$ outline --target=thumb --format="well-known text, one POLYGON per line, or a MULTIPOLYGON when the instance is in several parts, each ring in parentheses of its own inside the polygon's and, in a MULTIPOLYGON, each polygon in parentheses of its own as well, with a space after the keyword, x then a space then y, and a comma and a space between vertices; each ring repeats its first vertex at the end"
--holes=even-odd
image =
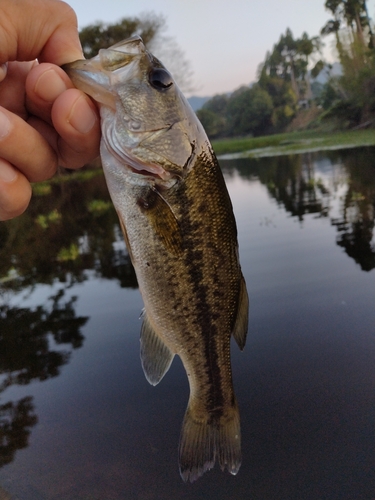
POLYGON ((77 19, 74 11, 68 4, 59 0, 12 0, 1 0, 0 34, 0 64, 13 60, 28 61, 38 58, 39 62, 49 62, 59 65, 78 59, 82 59, 82 51, 78 34, 77 19))

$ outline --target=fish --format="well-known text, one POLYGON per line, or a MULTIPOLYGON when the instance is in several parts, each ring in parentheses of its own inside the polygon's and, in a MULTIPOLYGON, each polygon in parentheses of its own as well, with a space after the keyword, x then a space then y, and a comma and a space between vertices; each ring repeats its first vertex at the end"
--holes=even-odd
POLYGON ((100 150, 102 164, 109 191, 116 210, 130 257, 135 270, 144 307, 140 338, 140 357, 146 380, 153 385, 158 384, 167 372, 176 354, 180 357, 188 377, 190 393, 179 441, 179 467, 182 480, 193 482, 218 463, 221 469, 236 475, 241 465, 241 435, 239 409, 233 386, 230 349, 232 335, 242 351, 245 345, 248 326, 248 295, 239 260, 237 230, 232 205, 221 170, 211 145, 201 124, 169 72, 158 59, 147 50, 140 37, 134 36, 101 51, 90 60, 79 60, 63 66, 75 86, 93 98, 100 110, 102 136, 100 150))

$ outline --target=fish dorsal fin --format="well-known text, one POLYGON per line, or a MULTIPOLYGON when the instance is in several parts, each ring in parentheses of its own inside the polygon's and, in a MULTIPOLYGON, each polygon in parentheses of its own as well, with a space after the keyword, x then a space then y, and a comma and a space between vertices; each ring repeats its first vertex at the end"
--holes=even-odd
POLYGON ((143 318, 143 322, 141 330, 140 343, 140 354, 142 365, 146 379, 152 385, 157 385, 168 370, 173 360, 174 355, 161 339, 158 337, 149 321, 146 312, 143 318))
POLYGON ((237 315, 233 331, 233 336, 237 343, 240 349, 243 350, 245 346, 247 333, 248 329, 248 317, 249 301, 246 286, 245 279, 241 275, 241 280, 238 306, 237 315))
POLYGON ((145 196, 138 198, 137 203, 141 210, 147 217, 154 230, 156 235, 162 242, 169 252, 175 255, 180 255, 182 252, 182 235, 179 223, 171 207, 159 192, 155 189, 149 189, 145 196))

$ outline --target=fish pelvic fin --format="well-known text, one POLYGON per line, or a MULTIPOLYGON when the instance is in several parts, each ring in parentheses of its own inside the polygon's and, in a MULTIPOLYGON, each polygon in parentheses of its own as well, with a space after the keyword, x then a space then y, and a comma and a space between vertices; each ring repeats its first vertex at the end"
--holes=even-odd
POLYGON ((144 313, 140 339, 140 354, 143 371, 148 382, 154 386, 158 384, 168 370, 173 360, 174 356, 172 352, 155 332, 148 318, 147 313, 144 313))
POLYGON ((237 314, 235 323, 233 331, 233 336, 240 349, 243 350, 245 346, 248 328, 248 320, 249 302, 248 295, 244 278, 241 275, 241 280, 239 297, 237 314))
POLYGON ((179 460, 180 474, 183 480, 193 482, 203 475, 205 472, 213 468, 217 459, 221 470, 227 469, 231 474, 236 475, 241 465, 241 445, 240 422, 239 411, 236 402, 235 406, 230 408, 225 414, 219 417, 212 417, 209 413, 206 418, 196 415, 189 405, 186 411, 181 432, 179 450, 179 460))

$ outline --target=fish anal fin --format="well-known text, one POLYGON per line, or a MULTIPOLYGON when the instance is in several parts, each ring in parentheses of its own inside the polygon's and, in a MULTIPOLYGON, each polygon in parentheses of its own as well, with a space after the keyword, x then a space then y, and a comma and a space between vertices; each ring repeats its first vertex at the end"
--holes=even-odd
POLYGON ((138 198, 137 203, 146 217, 147 217, 156 235, 162 242, 169 252, 175 255, 180 255, 182 252, 182 234, 180 225, 172 209, 160 192, 155 189, 149 189, 145 195, 138 198))
POLYGON ((237 474, 241 464, 241 445, 240 422, 239 413, 237 403, 235 406, 228 409, 225 414, 217 419, 211 418, 209 414, 204 418, 197 418, 189 404, 185 415, 181 432, 179 451, 179 459, 180 473, 183 480, 193 482, 201 476, 207 471, 213 468, 217 459, 222 470, 226 469, 233 475, 237 474))
POLYGON ((158 384, 168 370, 173 360, 174 354, 157 335, 149 321, 146 312, 144 315, 140 338, 140 354, 143 370, 146 378, 149 383, 154 386, 158 384))
POLYGON ((240 349, 243 350, 245 346, 247 333, 248 329, 248 318, 249 302, 248 295, 244 278, 241 275, 241 279, 237 314, 235 324, 233 330, 233 336, 240 349))

